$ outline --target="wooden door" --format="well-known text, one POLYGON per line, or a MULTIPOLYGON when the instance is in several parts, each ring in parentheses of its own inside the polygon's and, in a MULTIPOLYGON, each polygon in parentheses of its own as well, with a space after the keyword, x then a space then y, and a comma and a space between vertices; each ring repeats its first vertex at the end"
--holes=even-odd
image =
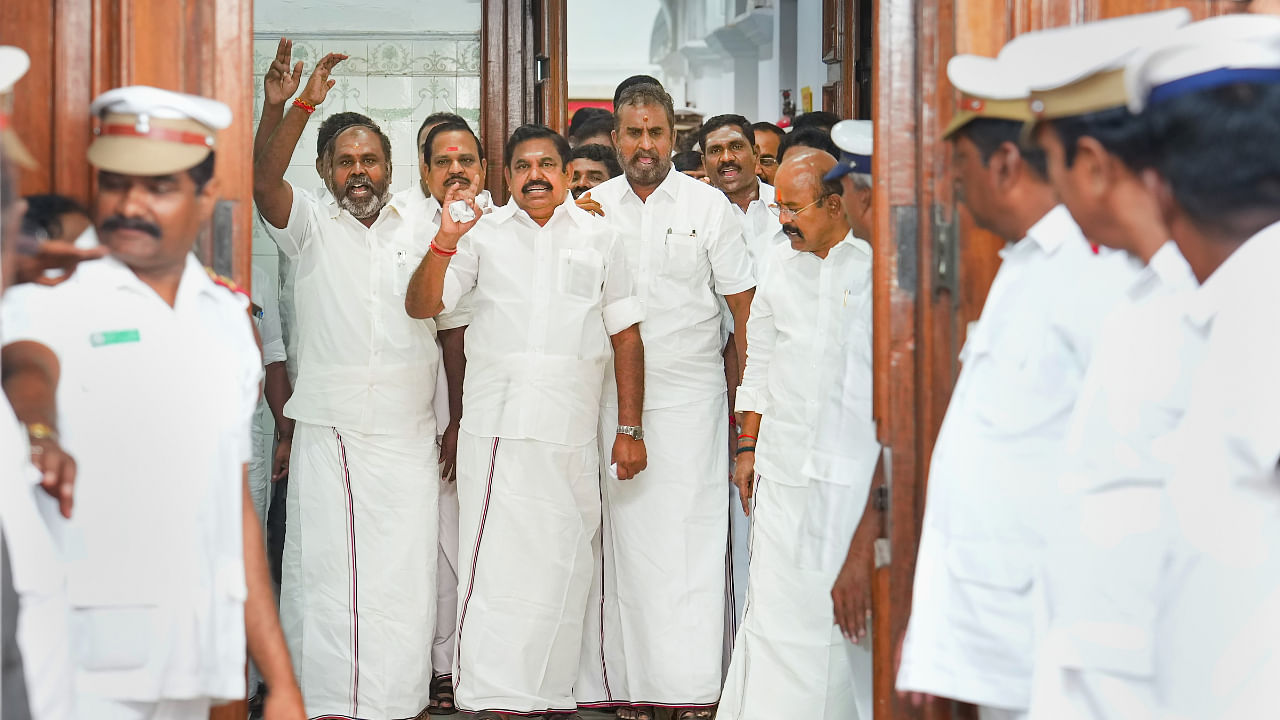
POLYGON ((972 717, 974 708, 960 705, 920 711, 899 700, 893 691, 894 655, 909 616, 913 573, 924 507, 929 461, 958 369, 958 354, 969 322, 977 318, 999 264, 997 253, 1003 241, 975 227, 965 211, 956 205, 950 179, 950 149, 938 136, 956 110, 956 94, 944 74, 948 59, 959 52, 994 55, 1009 38, 1031 30, 1180 6, 1189 8, 1197 19, 1234 10, 1230 2, 1209 0, 876 0, 873 23, 873 116, 876 132, 873 175, 876 179, 873 285, 874 303, 875 411, 886 452, 886 474, 890 489, 888 567, 878 570, 875 631, 876 718, 886 719, 972 717))

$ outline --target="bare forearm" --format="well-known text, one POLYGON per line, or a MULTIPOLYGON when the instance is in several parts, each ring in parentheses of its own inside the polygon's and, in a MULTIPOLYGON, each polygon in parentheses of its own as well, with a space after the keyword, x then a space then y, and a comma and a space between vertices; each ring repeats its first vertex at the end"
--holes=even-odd
POLYGON ((244 562, 248 592, 244 612, 248 651, 270 689, 282 688, 294 682, 293 669, 276 611, 260 524, 248 490, 246 466, 244 470, 246 479, 243 485, 243 528, 244 562))
POLYGON ((266 365, 265 372, 264 395, 274 418, 279 435, 283 438, 291 438, 293 434, 294 421, 284 415, 283 409, 293 393, 285 362, 274 362, 266 365))
POLYGON ((292 189, 284 179, 284 175, 309 117, 308 113, 297 107, 291 107, 280 121, 260 151, 255 154, 254 173, 254 199, 262 216, 273 226, 279 228, 287 225, 293 197, 292 189))
POLYGON ((261 156, 268 143, 272 134, 279 125, 284 116, 284 104, 274 105, 264 99, 260 121, 255 136, 253 150, 253 156, 256 162, 261 156))
POLYGON ((444 310, 443 300, 444 281, 450 258, 429 250, 410 279, 405 298, 405 310, 411 317, 420 319, 434 317, 444 310))
POLYGON ((644 387, 644 369, 643 346, 640 335, 638 325, 634 325, 612 337, 619 412, 618 416, 620 425, 640 426, 642 422, 644 387))
POLYGON ((443 359, 448 395, 448 402, 451 424, 457 424, 460 420, 463 410, 463 387, 466 363, 465 350, 465 326, 440 331, 438 335, 443 351, 443 359))
POLYGON ((57 427, 56 391, 59 373, 58 361, 53 352, 43 345, 34 342, 22 341, 5 346, 0 353, 0 375, 3 379, 3 388, 17 418, 25 424, 42 423, 51 427, 57 427))
POLYGON ((877 504, 877 498, 884 485, 882 472, 883 462, 883 455, 877 463, 872 482, 861 519, 850 544, 849 555, 868 553, 876 540, 884 535, 884 514, 877 504))
POLYGON ((741 383, 747 360, 747 323, 749 318, 751 305, 755 292, 754 288, 743 292, 725 296, 726 303, 729 305, 734 321, 733 337, 738 359, 738 375, 737 382, 741 383))

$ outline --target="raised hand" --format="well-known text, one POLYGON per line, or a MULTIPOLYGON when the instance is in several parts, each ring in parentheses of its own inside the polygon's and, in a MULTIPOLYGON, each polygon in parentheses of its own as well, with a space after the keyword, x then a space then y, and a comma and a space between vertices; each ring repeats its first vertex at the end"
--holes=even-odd
POLYGON ((297 91, 300 84, 303 67, 302 61, 296 62, 290 71, 291 56, 293 41, 282 37, 279 42, 276 54, 264 77, 265 103, 270 106, 281 106, 289 100, 297 91))
POLYGON ((446 251, 455 250, 458 242, 464 234, 477 224, 481 216, 481 210, 475 202, 475 194, 471 188, 462 188, 457 185, 451 185, 447 191, 442 203, 441 224, 436 236, 437 246, 446 251), (474 218, 466 222, 460 222, 453 219, 449 210, 450 204, 458 200, 465 201, 474 213, 474 218))
POLYGON ((339 53, 329 53, 318 62, 300 96, 301 100, 313 106, 319 106, 326 99, 329 91, 337 81, 329 78, 334 67, 339 63, 347 59, 347 55, 339 53))

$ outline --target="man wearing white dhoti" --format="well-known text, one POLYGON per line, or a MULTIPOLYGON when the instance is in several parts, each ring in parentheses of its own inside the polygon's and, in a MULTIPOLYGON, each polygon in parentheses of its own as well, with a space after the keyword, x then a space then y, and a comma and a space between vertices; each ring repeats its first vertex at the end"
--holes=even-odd
POLYGON ((837 626, 830 591, 867 500, 879 449, 870 412, 871 258, 869 243, 853 235, 844 215, 839 182, 822 180, 837 162, 824 151, 805 149, 790 154, 777 173, 777 210, 790 243, 775 249, 771 270, 758 288, 748 329, 749 354, 736 409, 743 415, 734 477, 742 496, 751 501, 752 535, 748 600, 718 714, 734 720, 787 717, 869 720, 871 709, 869 640, 859 648, 837 626), (825 426, 840 426, 842 444, 823 443, 825 426))
POLYGON ((428 254, 413 275, 405 307, 411 316, 428 317, 451 308, 468 292, 472 314, 466 341, 465 409, 458 444, 461 567, 454 681, 458 707, 488 719, 515 714, 572 714, 584 623, 593 571, 592 541, 600 527, 598 411, 612 344, 621 425, 610 429, 611 466, 624 482, 645 467, 645 448, 640 423, 643 392, 643 353, 637 323, 640 317, 621 239, 607 224, 577 207, 568 193, 571 152, 565 139, 543 126, 527 125, 517 129, 505 146, 504 171, 513 201, 482 218, 454 219, 452 204, 460 199, 478 216, 470 190, 450 188, 445 212, 428 254))
MULTIPOLYGON (((720 694, 723 672, 728 516, 728 416, 718 296, 723 296, 732 314, 739 358, 745 355, 745 325, 756 280, 741 228, 724 193, 673 170, 669 159, 675 117, 669 94, 647 81, 624 89, 618 99, 615 137, 625 174, 595 187, 592 193, 623 240, 644 316, 641 328, 647 355, 644 423, 651 452, 649 468, 630 484, 604 478, 603 599, 592 624, 603 626, 589 638, 582 676, 574 690, 581 705, 619 706, 620 718, 649 718, 655 706, 675 708, 675 718, 710 717, 720 694)), ((600 422, 602 441, 618 420, 611 393, 606 389, 600 422)))
POLYGON ((319 129, 317 167, 330 191, 323 198, 291 187, 282 177, 310 114, 327 96, 330 70, 345 57, 333 54, 322 59, 296 101, 279 123, 255 163, 255 200, 269 233, 293 266, 298 378, 285 414, 297 421, 292 448, 280 610, 309 714, 364 718, 414 718, 428 705, 431 670, 429 647, 434 634, 438 473, 433 405, 438 359, 433 322, 408 318, 403 302, 410 275, 425 252, 430 238, 427 219, 389 191, 391 162, 389 138, 368 118, 351 112, 329 116, 319 129))

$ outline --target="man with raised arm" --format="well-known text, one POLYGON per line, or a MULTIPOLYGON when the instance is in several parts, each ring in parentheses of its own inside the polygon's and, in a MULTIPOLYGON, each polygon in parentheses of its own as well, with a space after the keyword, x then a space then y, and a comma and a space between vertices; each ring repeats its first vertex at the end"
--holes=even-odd
POLYGON ((604 440, 612 473, 625 482, 646 467, 641 417, 644 375, 637 303, 621 239, 605 222, 576 207, 568 189, 572 156, 567 141, 542 125, 519 127, 505 145, 504 172, 513 200, 482 219, 469 188, 450 187, 445 205, 463 199, 476 216, 466 221, 446 211, 425 259, 414 273, 404 306, 411 317, 431 317, 451 308, 469 292, 473 316, 467 334, 466 407, 458 443, 458 482, 464 563, 454 679, 458 707, 491 719, 516 714, 568 715, 576 710, 574 692, 594 567, 592 542, 600 526, 600 440, 604 440), (606 371, 613 365, 620 426, 606 438, 598 438, 598 412, 606 371))
POLYGON ((263 117, 280 118, 256 156, 254 198, 266 228, 294 268, 298 378, 285 412, 296 422, 292 449, 281 597, 281 620, 294 655, 309 715, 404 718, 416 716, 428 705, 435 606, 438 474, 433 403, 438 361, 433 322, 407 317, 402 306, 409 277, 427 249, 427 219, 390 193, 391 151, 389 139, 371 119, 353 112, 328 116, 319 129, 316 166, 328 189, 318 196, 294 188, 282 178, 307 121, 334 84, 329 73, 345 56, 331 53, 323 57, 286 114, 264 111, 263 117))

